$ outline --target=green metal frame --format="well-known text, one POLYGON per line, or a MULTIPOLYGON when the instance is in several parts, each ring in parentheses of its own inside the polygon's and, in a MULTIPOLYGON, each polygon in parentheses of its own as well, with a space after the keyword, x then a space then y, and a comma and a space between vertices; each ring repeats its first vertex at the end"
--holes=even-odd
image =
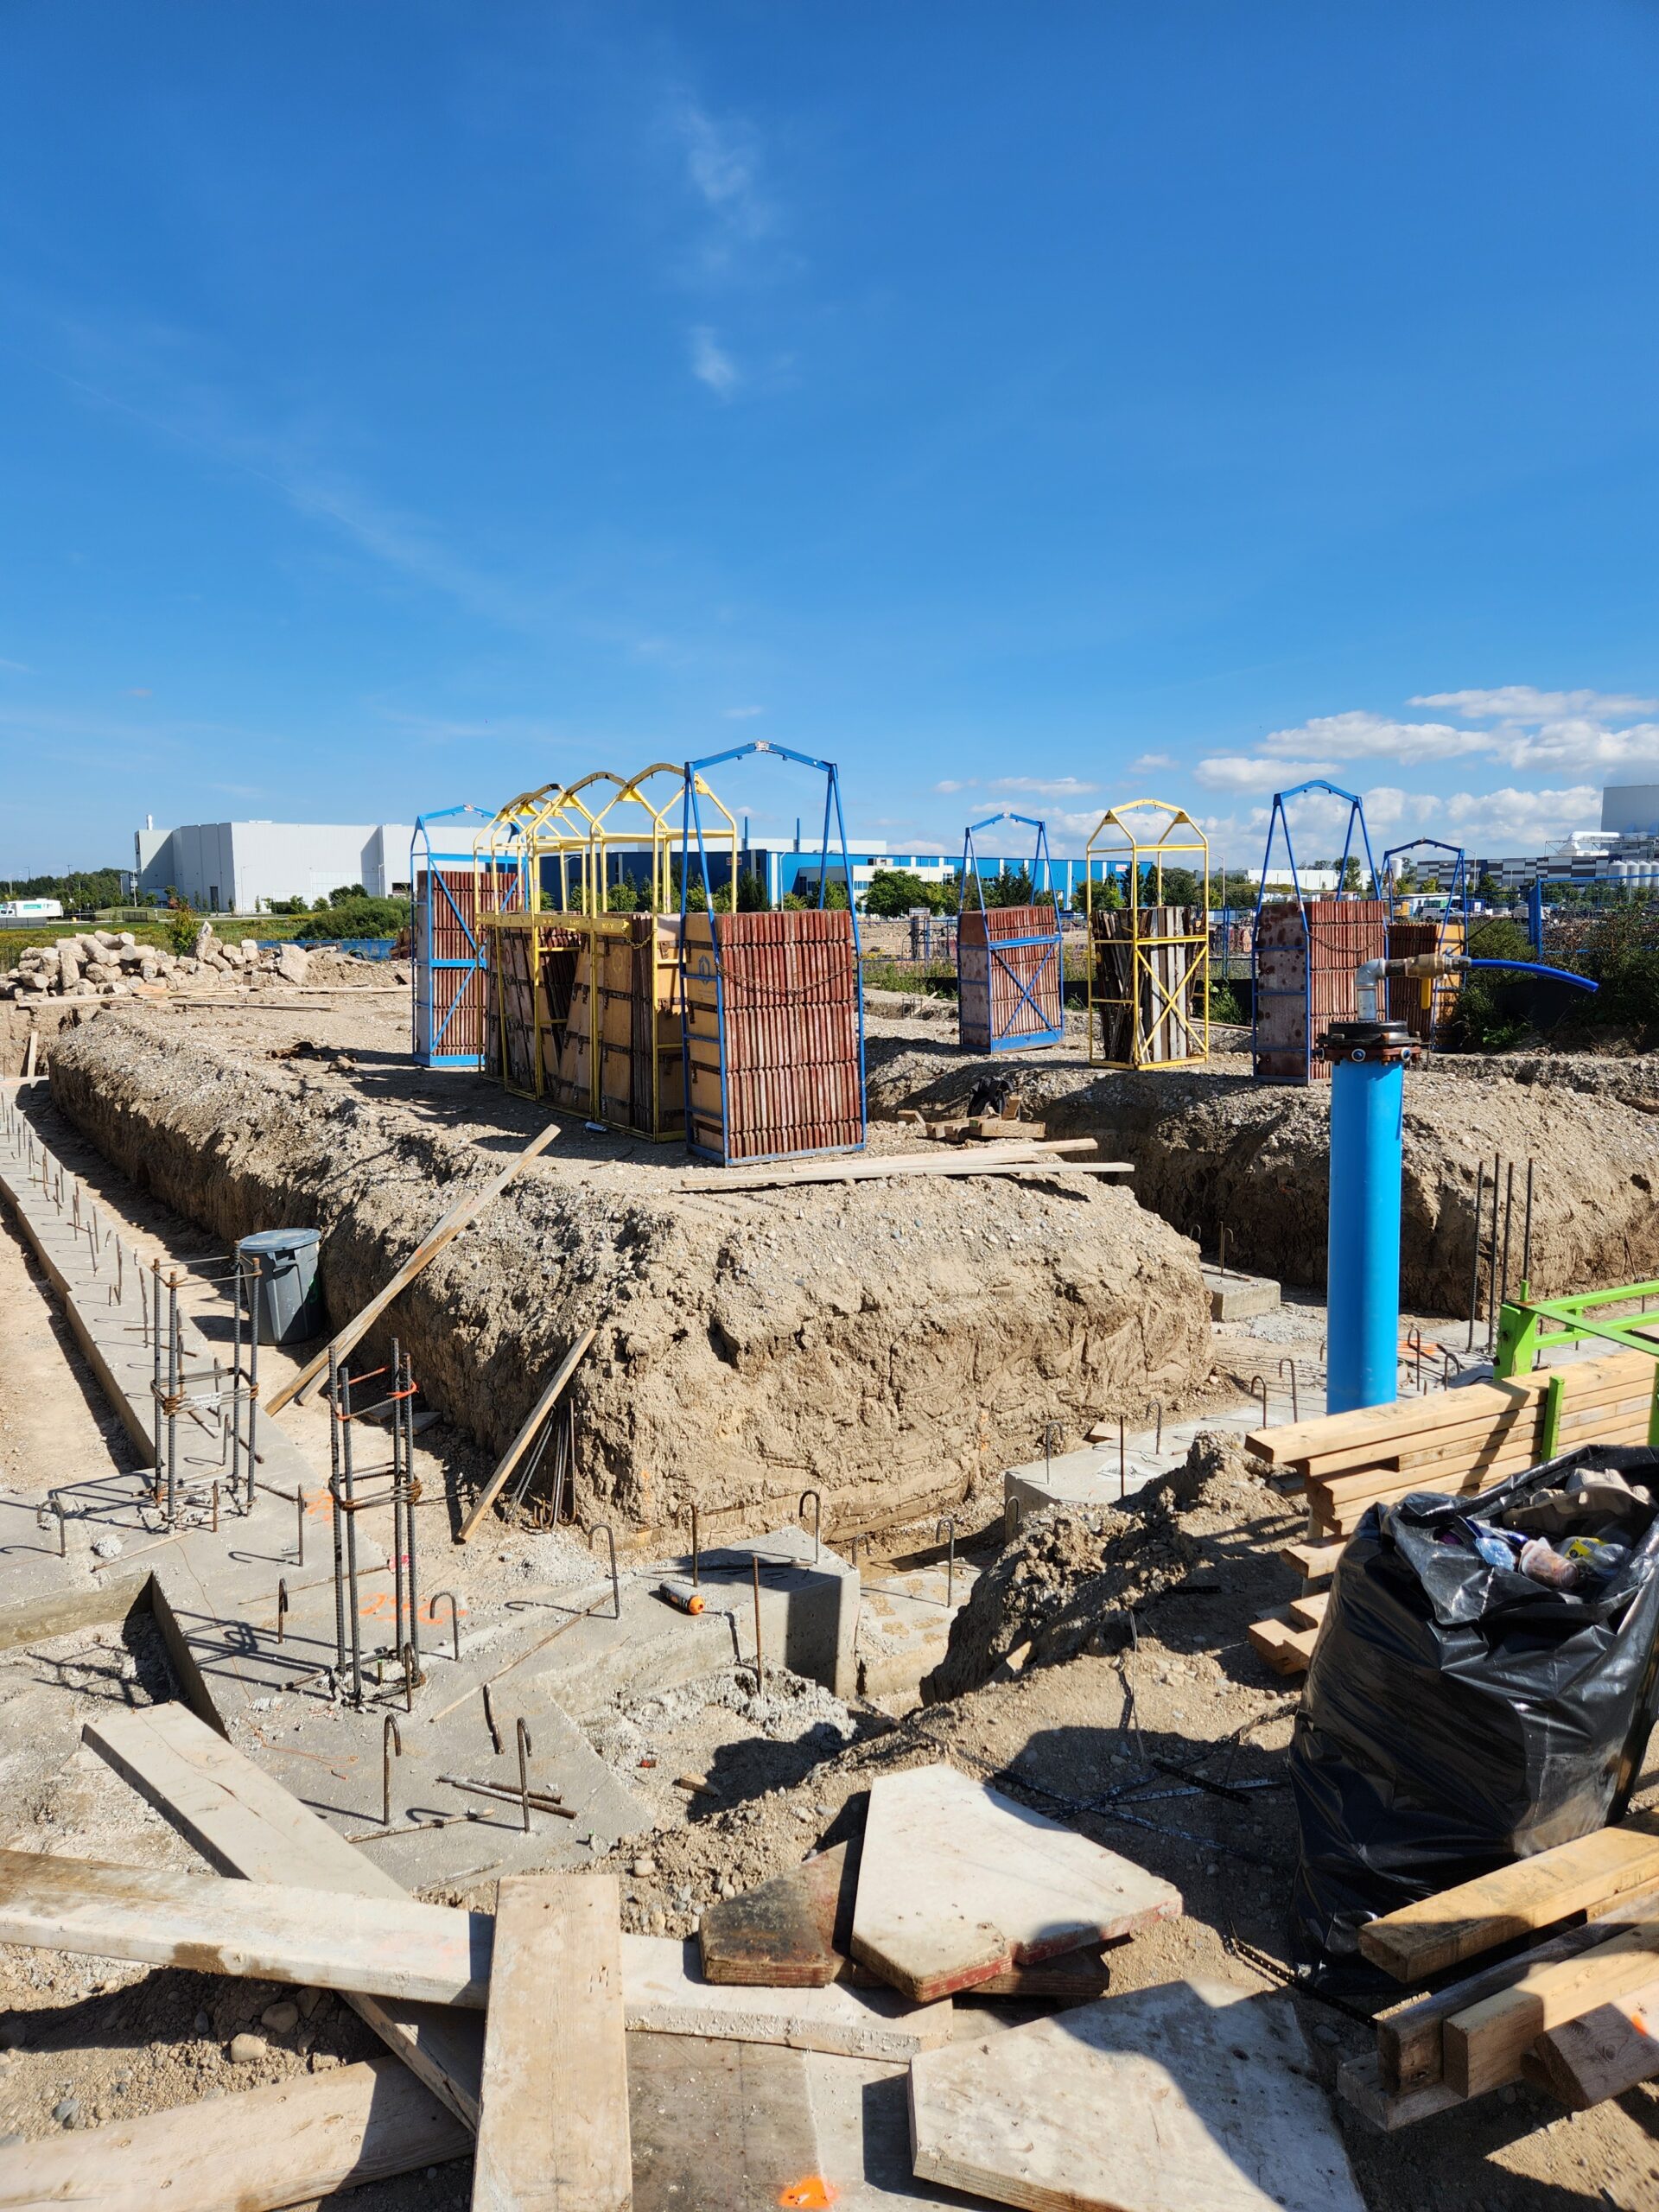
MULTIPOLYGON (((1500 1308, 1494 1367, 1495 1378, 1506 1381, 1533 1371, 1544 1344, 1594 1338, 1644 1354, 1656 1362, 1655 1391, 1649 1417, 1648 1446, 1659 1451, 1659 1337, 1652 1333, 1656 1322, 1644 1311, 1624 1318, 1587 1319, 1589 1310, 1659 1297, 1659 1281, 1646 1281, 1545 1300, 1529 1300, 1524 1282, 1518 1300, 1506 1300, 1500 1308)), ((1552 1375, 1546 1390, 1541 1456, 1544 1460, 1555 1457, 1566 1376, 1559 1371, 1552 1375)))

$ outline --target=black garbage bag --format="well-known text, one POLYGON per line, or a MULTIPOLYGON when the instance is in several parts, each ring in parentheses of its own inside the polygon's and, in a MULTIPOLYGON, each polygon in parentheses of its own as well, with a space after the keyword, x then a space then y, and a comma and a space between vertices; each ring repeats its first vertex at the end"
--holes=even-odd
POLYGON ((1621 1815, 1646 1751, 1659 1650, 1659 1510, 1637 1504, 1621 1530, 1632 1547, 1613 1577, 1584 1592, 1552 1589, 1468 1548, 1471 1516, 1495 1524, 1589 1473, 1611 1469, 1659 1499, 1659 1456, 1650 1451, 1592 1446, 1529 1471, 1475 1498, 1421 1493, 1370 1509, 1340 1559, 1295 1728, 1289 1768, 1300 1829, 1291 1942, 1298 1970, 1320 1987, 1356 1993, 1392 1985, 1358 1955, 1357 1929, 1377 1916, 1592 1830, 1621 1815))

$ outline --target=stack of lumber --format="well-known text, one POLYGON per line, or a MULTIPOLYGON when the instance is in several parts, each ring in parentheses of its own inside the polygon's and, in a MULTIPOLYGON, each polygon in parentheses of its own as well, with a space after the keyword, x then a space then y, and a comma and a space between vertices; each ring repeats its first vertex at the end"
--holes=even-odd
MULTIPOLYGON (((1658 1365, 1644 1353, 1618 1352, 1515 1378, 1414 1397, 1389 1405, 1258 1430, 1246 1439, 1249 1451, 1302 1489, 1307 1503, 1309 1546, 1324 1548, 1320 1565, 1300 1570, 1312 1578, 1326 1573, 1371 1504, 1423 1491, 1456 1495, 1478 1493, 1556 1454, 1590 1444, 1643 1445, 1647 1440, 1658 1365)), ((1288 1673, 1306 1667, 1324 1607, 1315 1595, 1254 1626, 1250 1640, 1268 1662, 1288 1673)))
POLYGON ((1379 2126, 1396 2129, 1522 2079, 1582 2109, 1659 2075, 1659 1821, 1643 1816, 1564 1844, 1379 1918, 1359 1933, 1363 1955, 1403 1983, 1423 1982, 1491 1953, 1502 1955, 1431 1993, 1408 1999, 1377 2014, 1376 2059, 1342 2069, 1341 2091, 1379 2126))

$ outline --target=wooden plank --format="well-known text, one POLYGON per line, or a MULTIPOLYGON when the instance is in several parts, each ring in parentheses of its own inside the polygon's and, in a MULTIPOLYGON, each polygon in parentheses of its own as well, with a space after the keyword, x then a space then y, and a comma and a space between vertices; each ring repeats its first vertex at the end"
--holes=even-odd
POLYGON ((1655 1978, 1659 1950, 1659 1897, 1628 1903, 1618 1909, 1626 1924, 1580 1957, 1530 1967, 1515 1984, 1448 2018, 1442 2032, 1445 2078, 1465 2096, 1477 2095, 1520 2077, 1522 2056, 1543 2033, 1618 1998, 1632 1993, 1655 1978))
POLYGON ((855 1986, 842 1982, 817 1988, 710 1985, 696 1973, 696 1946, 676 1938, 629 1936, 623 1942, 626 2012, 628 2030, 747 2042, 774 2043, 832 2054, 904 2062, 950 2039, 954 2015, 948 2002, 913 2005, 886 1986, 855 1986))
POLYGON ((459 1529, 457 1541, 467 1542, 527 1450, 595 1337, 597 1331, 589 1327, 569 1351, 479 1495, 459 1529))
POLYGON ((280 1388, 266 1403, 266 1411, 274 1414, 308 1389, 327 1369, 331 1353, 336 1360, 344 1358, 407 1286, 502 1192, 524 1166, 538 1156, 560 1134, 559 1125, 550 1122, 484 1186, 455 1203, 379 1292, 289 1382, 280 1388))
POLYGON ((611 1876, 512 1876, 499 1882, 496 1917, 500 1964, 490 1992, 472 2203, 474 2212, 629 2212, 632 2200, 627 2069, 625 2053, 619 1885, 611 1876))
POLYGON ((1405 2000, 1376 2015, 1376 2050, 1383 2083, 1391 2090, 1408 2090, 1443 2079, 1443 2029, 1449 2018, 1510 1986, 1535 1966, 1577 1958, 1599 1946, 1620 1922, 1619 1906, 1608 1914, 1567 1929, 1518 1955, 1481 1968, 1439 1992, 1405 2000))
MULTIPOLYGON (((1479 1409, 1458 1424, 1393 1437, 1380 1448, 1374 1442, 1322 1453, 1295 1462, 1309 1480, 1325 1483, 1348 1472, 1362 1472, 1378 1465, 1414 1466, 1450 1455, 1484 1439, 1515 1441, 1536 1440, 1541 1433, 1543 1395, 1498 1414, 1479 1409)), ((1566 1390, 1563 1412, 1574 1418, 1634 1398, 1651 1398, 1652 1376, 1627 1372, 1566 1390)), ((1451 1393, 1454 1399, 1470 1395, 1470 1392, 1451 1393)))
MULTIPOLYGON (((698 1937, 702 1978, 711 1985, 821 1988, 837 1980, 872 1984, 879 1978, 850 1957, 851 1927, 862 1838, 835 1845, 747 1893, 715 1903, 701 1916, 698 1937)), ((1107 1993, 1110 1970, 1103 1950, 1091 1946, 1049 1960, 1013 1967, 975 1986, 975 1997, 1002 1996, 1084 2003, 1107 1993)))
POLYGON ((944 1765, 935 1765, 877 1778, 871 1789, 852 1930, 852 1955, 915 2000, 925 2002, 972 1986, 1010 1968, 1127 1934, 1150 1920, 1179 1916, 1182 1900, 1174 1887, 1127 1859, 944 1765))
POLYGON ((988 1156, 985 1154, 865 1158, 804 1166, 789 1164, 690 1172, 671 1187, 683 1192, 717 1193, 818 1184, 920 1176, 929 1178, 1028 1173, 1076 1175, 1105 1175, 1133 1173, 1133 1162, 1077 1162, 1053 1159, 1033 1147, 1028 1154, 1013 1158, 988 1156))
POLYGON ((1319 1540, 1309 1538, 1281 1547, 1279 1556, 1282 1561, 1310 1580, 1318 1580, 1332 1573, 1346 1547, 1344 1540, 1319 1540))
POLYGON ((1305 1630, 1317 1630, 1322 1622, 1330 1602, 1329 1592, 1320 1592, 1292 1599, 1287 1609, 1291 1623, 1294 1628, 1305 1630))
MULTIPOLYGON (((693 2037, 631 2037, 628 2061, 635 2212, 777 2212, 777 2207, 827 2207, 837 2202, 837 2189, 822 2171, 806 2054, 785 2048, 693 2037)), ((861 2190, 849 2201, 861 2207, 861 2190)))
POLYGON ((1305 1672, 1311 1660, 1317 1637, 1316 1630, 1298 1627, 1290 1623, 1287 1609, 1249 1625, 1247 1632, 1252 1649, 1274 1671, 1288 1675, 1305 1672))
POLYGON ((163 1869, 133 1870, 94 1860, 0 1850, 0 1942, 363 1993, 483 2009, 489 1981, 493 1929, 487 1916, 396 1897, 325 1896, 310 1888, 225 1879, 163 1869))
MULTIPOLYGON (((318 1891, 397 1899, 406 1895, 398 1884, 179 1702, 107 1713, 85 1725, 83 1738, 221 1872, 249 1880, 297 1883, 318 1891)), ((476 2126, 483 2036, 478 2016, 450 2008, 351 1993, 347 2000, 389 2047, 471 2127, 476 2126)))
POLYGON ((1344 2062, 1338 2068, 1337 2081, 1338 2094, 1378 2130, 1389 2133, 1460 2106, 1465 2101, 1441 2079, 1404 2091, 1389 2089, 1383 2082, 1379 2063, 1374 2053, 1359 2059, 1344 2062))
POLYGON ((1528 2056, 1522 2070, 1570 2107, 1581 2110, 1624 2093, 1659 2075, 1659 1977, 1541 2035, 1528 2056))
POLYGON ((1213 1982, 1159 1984, 988 2037, 975 2037, 912 2062, 909 2083, 916 2173, 919 2177, 1042 2212, 1362 2212, 1363 2202, 1288 1999, 1213 1982))
POLYGON ((313 2075, 302 2074, 263 2088, 9 2146, 0 2164, 0 2212, 40 2212, 48 2205, 73 2204, 86 2212, 120 2212, 165 2205, 170 2212, 270 2212, 462 2157, 471 2150, 470 2133, 406 2070, 388 2056, 313 2075))
POLYGON ((1596 1914, 1628 1893, 1659 1885, 1659 1821, 1649 1815, 1569 1841, 1384 1916, 1361 1928, 1358 1944, 1364 1957, 1402 1981, 1423 1980, 1453 1965, 1580 1912, 1596 1914))

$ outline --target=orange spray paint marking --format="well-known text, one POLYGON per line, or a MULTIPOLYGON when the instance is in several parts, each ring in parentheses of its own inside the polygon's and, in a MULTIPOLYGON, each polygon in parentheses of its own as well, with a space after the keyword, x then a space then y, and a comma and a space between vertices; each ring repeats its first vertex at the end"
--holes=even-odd
POLYGON ((832 2206, 838 2199, 839 2190, 823 2177, 814 2175, 804 2178, 784 2190, 777 2200, 780 2207, 797 2209, 797 2212, 823 2212, 823 2209, 832 2206))

